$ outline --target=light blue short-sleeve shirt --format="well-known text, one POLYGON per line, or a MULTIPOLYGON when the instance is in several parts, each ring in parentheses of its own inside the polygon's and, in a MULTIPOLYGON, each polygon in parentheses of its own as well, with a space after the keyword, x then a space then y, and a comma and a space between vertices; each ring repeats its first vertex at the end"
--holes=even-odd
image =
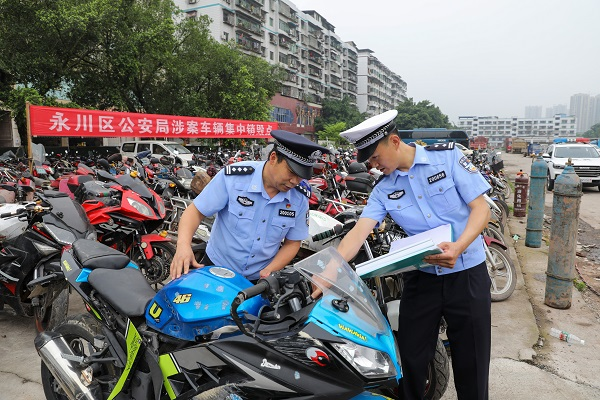
POLYGON ((262 174, 265 162, 242 162, 231 166, 250 166, 254 168, 254 173, 242 175, 225 175, 225 168, 218 172, 205 188, 194 200, 194 206, 205 216, 216 215, 206 253, 213 263, 231 268, 251 280, 259 279, 259 273, 276 255, 283 239, 296 240, 305 240, 308 236, 308 199, 299 191, 295 189, 279 193, 272 198, 267 195, 263 185, 262 174))
MULTIPOLYGON (((368 218, 381 222, 388 213, 410 236, 446 224, 451 224, 454 239, 457 239, 465 229, 470 212, 469 203, 489 190, 490 186, 480 173, 459 150, 455 148, 444 150, 426 150, 423 146, 415 145, 416 149, 414 163, 407 172, 396 170, 383 178, 375 187, 360 217, 368 218)), ((423 271, 440 275, 452 273, 473 267, 486 260, 481 234, 479 235, 460 256, 453 269, 436 266, 423 268, 423 271)))

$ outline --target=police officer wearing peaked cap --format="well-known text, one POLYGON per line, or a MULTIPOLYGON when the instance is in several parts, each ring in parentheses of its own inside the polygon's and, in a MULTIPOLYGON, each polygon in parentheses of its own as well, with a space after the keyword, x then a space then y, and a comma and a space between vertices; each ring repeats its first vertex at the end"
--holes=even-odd
MULTIPOLYGON (((491 309, 490 280, 487 271, 481 233, 489 221, 490 211, 482 195, 490 188, 479 172, 452 143, 423 146, 404 143, 398 135, 394 121, 398 111, 392 110, 371 118, 340 134, 357 146, 359 162, 367 161, 384 173, 371 194, 358 222, 340 243, 338 250, 346 260, 350 260, 358 251, 365 238, 389 214, 410 236, 446 224, 451 224, 454 241, 437 244, 444 252, 424 258, 432 266, 403 274, 404 286, 400 306, 398 340, 404 377, 399 383, 406 399, 420 399, 424 397, 428 364, 434 358, 441 317, 445 318, 448 325, 447 333, 452 351, 454 378, 459 399, 487 399, 491 340, 491 309)), ((430 389, 435 390, 435 382, 431 382, 430 389)))
POLYGON ((180 218, 176 253, 171 264, 171 277, 175 279, 188 272, 190 267, 198 268, 207 265, 225 266, 252 280, 256 280, 280 269, 289 264, 300 248, 300 244, 308 235, 308 199, 311 187, 302 179, 311 179, 312 163, 328 150, 299 135, 283 130, 271 131, 275 144, 266 161, 247 161, 231 164, 219 171, 185 211, 180 218), (204 258, 198 263, 194 257, 191 246, 192 237, 204 217, 216 215, 204 258))

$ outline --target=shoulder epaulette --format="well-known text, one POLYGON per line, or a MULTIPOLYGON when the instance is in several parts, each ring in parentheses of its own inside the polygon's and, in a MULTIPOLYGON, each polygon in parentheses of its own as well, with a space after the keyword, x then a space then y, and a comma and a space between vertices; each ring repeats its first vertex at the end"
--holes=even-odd
POLYGON ((311 196, 311 191, 312 191, 310 186, 306 181, 302 181, 294 188, 296 189, 304 195, 305 197, 310 198, 311 196))
POLYGON ((255 171, 254 167, 250 166, 238 165, 227 165, 225 168, 225 175, 247 175, 251 174, 255 171))
POLYGON ((432 151, 446 150, 450 150, 454 148, 455 142, 448 142, 444 143, 436 143, 432 145, 425 146, 425 150, 432 151))

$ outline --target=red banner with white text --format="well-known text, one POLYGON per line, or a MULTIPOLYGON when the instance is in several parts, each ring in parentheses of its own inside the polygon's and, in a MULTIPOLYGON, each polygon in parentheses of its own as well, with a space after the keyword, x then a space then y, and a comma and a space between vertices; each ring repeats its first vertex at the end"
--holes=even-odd
POLYGON ((31 105, 29 113, 31 136, 61 136, 84 137, 119 137, 152 138, 156 137, 197 139, 212 138, 226 139, 231 138, 270 138, 270 132, 279 128, 277 122, 252 121, 179 116, 91 110, 38 106, 31 105))

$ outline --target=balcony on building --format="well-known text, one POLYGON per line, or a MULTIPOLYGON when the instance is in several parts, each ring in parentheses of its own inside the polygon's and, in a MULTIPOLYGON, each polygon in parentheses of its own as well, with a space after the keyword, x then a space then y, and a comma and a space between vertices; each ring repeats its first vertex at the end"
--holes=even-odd
POLYGON ((264 31, 265 30, 261 29, 261 25, 255 22, 253 22, 247 19, 240 17, 240 15, 237 15, 236 22, 236 27, 240 28, 246 31, 259 36, 264 37, 264 31))
POLYGON ((313 51, 308 51, 307 57, 309 61, 318 65, 321 66, 323 65, 322 59, 321 55, 313 51))
POLYGON ((300 92, 298 88, 290 86, 284 84, 284 85, 281 86, 281 95, 289 97, 298 98, 300 98, 300 92))
POLYGON ((279 28, 280 34, 283 34, 289 37, 289 39, 296 41, 298 40, 298 32, 296 26, 293 24, 280 20, 279 23, 279 28))
POLYGON ((335 49, 339 52, 342 52, 343 50, 341 42, 336 39, 335 37, 331 36, 330 37, 330 41, 329 39, 330 45, 331 47, 335 49))
POLYGON ((234 14, 226 10, 223 10, 223 23, 228 24, 226 25, 234 26, 235 24, 234 14))
POLYGON ((237 7, 236 11, 242 11, 243 13, 256 19, 259 21, 265 22, 265 15, 262 8, 263 5, 259 2, 252 0, 236 0, 235 3, 237 7))
POLYGON ((331 98, 340 99, 342 98, 342 93, 341 89, 335 88, 329 88, 326 92, 326 96, 331 98))
POLYGON ((308 81, 308 89, 312 90, 318 93, 322 93, 323 91, 323 86, 321 82, 309 78, 308 81))
POLYGON ((295 11, 286 4, 282 2, 279 2, 279 8, 278 12, 282 15, 296 23, 298 22, 298 16, 295 11))
POLYGON ((309 65, 308 70, 308 74, 311 76, 315 77, 322 78, 322 70, 311 65, 309 65))
POLYGON ((357 53, 353 51, 354 50, 348 48, 346 54, 348 58, 356 64, 358 63, 358 57, 357 53))
POLYGON ((334 75, 330 75, 330 79, 331 83, 337 86, 342 86, 342 82, 341 78, 338 77, 334 75))
POLYGON ((236 30, 236 43, 244 50, 250 51, 262 55, 264 55, 265 48, 262 46, 262 42, 256 39, 249 35, 245 32, 241 30, 236 30))

